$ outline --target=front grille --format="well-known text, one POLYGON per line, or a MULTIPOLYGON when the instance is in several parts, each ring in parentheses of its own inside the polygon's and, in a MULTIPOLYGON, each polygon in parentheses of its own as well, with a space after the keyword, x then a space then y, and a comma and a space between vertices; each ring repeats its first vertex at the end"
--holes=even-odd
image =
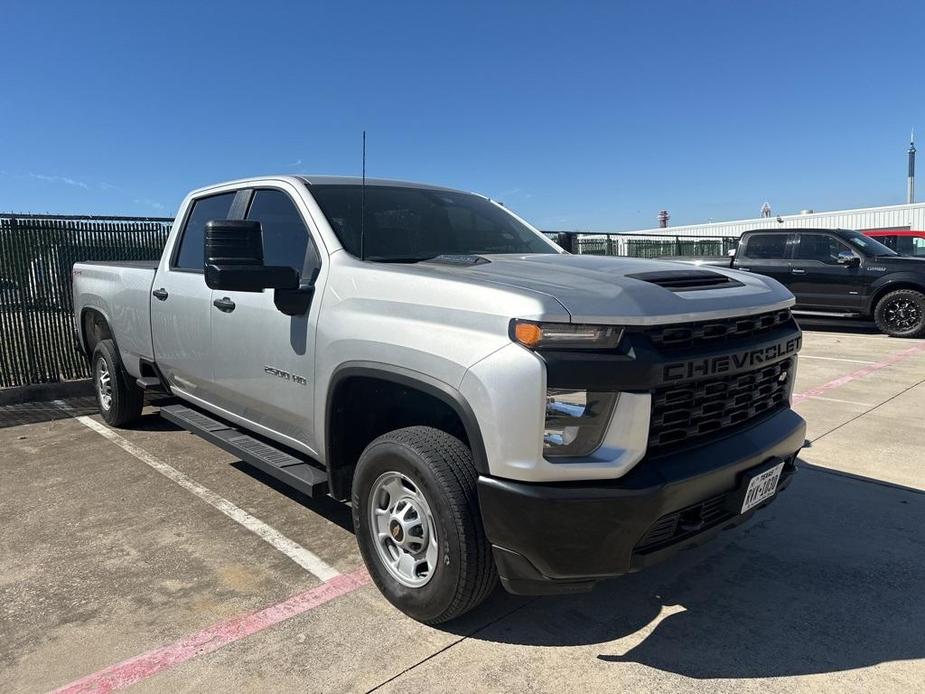
POLYGON ((788 385, 792 377, 793 359, 786 359, 774 364, 738 375, 704 379, 680 385, 658 388, 653 393, 649 437, 649 454, 662 453, 670 449, 686 448, 698 444, 702 438, 729 433, 786 405, 788 385))
POLYGON ((676 351, 696 347, 722 345, 744 338, 766 333, 792 320, 790 308, 753 315, 690 323, 666 325, 649 328, 645 332, 654 345, 664 351, 676 351))
POLYGON ((643 553, 657 550, 692 536, 736 515, 729 511, 726 504, 726 495, 720 495, 673 513, 663 516, 650 528, 636 546, 634 552, 643 553))

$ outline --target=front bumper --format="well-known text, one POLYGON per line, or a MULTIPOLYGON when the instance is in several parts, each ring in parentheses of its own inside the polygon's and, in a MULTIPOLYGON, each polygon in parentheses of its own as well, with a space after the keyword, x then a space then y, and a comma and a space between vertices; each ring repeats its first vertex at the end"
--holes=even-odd
POLYGON ((549 484, 520 482, 485 476, 478 478, 479 498, 485 531, 493 547, 495 560, 504 587, 515 594, 546 594, 587 590, 601 579, 635 571, 669 557, 681 549, 700 544, 723 530, 748 520, 757 509, 739 515, 724 504, 739 489, 743 472, 776 457, 787 461, 777 490, 787 488, 795 471, 795 458, 805 439, 805 421, 791 409, 784 409, 748 428, 720 440, 681 453, 644 459, 628 473, 616 480, 549 484), (679 517, 672 534, 670 515, 679 517))

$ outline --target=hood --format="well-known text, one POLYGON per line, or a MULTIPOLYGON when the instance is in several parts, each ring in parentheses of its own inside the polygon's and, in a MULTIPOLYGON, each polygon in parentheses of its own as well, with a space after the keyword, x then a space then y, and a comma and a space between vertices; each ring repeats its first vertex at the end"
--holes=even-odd
POLYGON ((414 271, 443 276, 452 275, 457 281, 505 286, 554 297, 569 313, 573 322, 586 322, 637 325, 689 321, 748 314, 779 309, 793 304, 793 296, 779 283, 767 277, 717 267, 697 268, 685 263, 635 258, 558 254, 531 254, 527 255, 486 255, 473 257, 469 263, 460 258, 430 260, 409 267, 414 271))
POLYGON ((904 270, 921 271, 925 272, 925 257, 898 256, 877 256, 869 259, 871 263, 880 264, 892 267, 897 267, 904 270))

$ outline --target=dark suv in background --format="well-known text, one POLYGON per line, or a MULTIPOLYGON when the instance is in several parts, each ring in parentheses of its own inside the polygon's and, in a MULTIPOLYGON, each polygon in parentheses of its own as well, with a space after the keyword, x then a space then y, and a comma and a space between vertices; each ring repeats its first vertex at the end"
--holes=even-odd
POLYGON ((733 268, 769 276, 784 284, 796 297, 795 313, 827 317, 872 318, 881 331, 892 336, 916 338, 925 337, 925 258, 903 257, 876 240, 857 231, 838 229, 761 229, 743 232, 734 256, 730 259, 701 262, 696 264, 729 265, 733 268))

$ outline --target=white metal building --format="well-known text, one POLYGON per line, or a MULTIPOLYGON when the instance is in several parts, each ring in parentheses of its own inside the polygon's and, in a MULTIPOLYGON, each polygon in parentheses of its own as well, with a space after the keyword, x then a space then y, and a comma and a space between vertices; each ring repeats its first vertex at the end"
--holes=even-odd
MULTIPOLYGON (((779 223, 776 216, 733 221, 629 231, 618 233, 637 234, 695 236, 710 237, 737 236, 745 231, 758 228, 840 228, 862 230, 883 229, 925 230, 925 202, 816 213, 806 212, 795 215, 781 215, 779 223)), ((590 236, 596 232, 586 232, 590 236)))

